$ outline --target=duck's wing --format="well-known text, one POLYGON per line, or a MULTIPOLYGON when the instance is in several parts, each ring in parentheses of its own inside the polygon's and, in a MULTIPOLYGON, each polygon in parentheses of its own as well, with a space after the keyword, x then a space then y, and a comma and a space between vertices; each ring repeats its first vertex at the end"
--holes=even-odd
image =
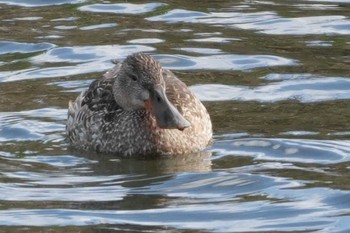
POLYGON ((122 110, 118 105, 115 100, 113 94, 112 88, 114 83, 114 78, 116 74, 120 69, 120 65, 118 63, 115 67, 103 75, 101 79, 94 80, 90 85, 88 89, 80 94, 74 102, 70 101, 68 111, 68 120, 71 120, 73 124, 78 124, 83 123, 89 120, 90 118, 98 113, 104 115, 105 118, 108 118, 112 116, 117 112, 122 110))
POLYGON ((113 85, 115 80, 115 76, 116 76, 120 69, 121 64, 118 64, 110 70, 105 73, 101 79, 96 80, 91 83, 88 89, 85 93, 84 98, 82 101, 82 106, 87 105, 90 111, 99 111, 104 110, 110 112, 120 109, 115 100, 113 94, 113 85))
POLYGON ((112 111, 116 110, 119 107, 114 100, 112 88, 113 87, 114 79, 103 77, 101 79, 93 81, 90 85, 88 89, 85 93, 83 99, 81 103, 81 108, 85 105, 87 105, 90 111, 99 111, 103 110, 112 111))

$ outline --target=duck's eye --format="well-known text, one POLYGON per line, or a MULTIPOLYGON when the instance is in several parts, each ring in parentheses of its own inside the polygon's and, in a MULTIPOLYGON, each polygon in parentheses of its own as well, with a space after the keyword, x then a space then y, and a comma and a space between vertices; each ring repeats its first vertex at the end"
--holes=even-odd
POLYGON ((137 76, 135 75, 130 75, 130 77, 133 81, 137 81, 137 76))

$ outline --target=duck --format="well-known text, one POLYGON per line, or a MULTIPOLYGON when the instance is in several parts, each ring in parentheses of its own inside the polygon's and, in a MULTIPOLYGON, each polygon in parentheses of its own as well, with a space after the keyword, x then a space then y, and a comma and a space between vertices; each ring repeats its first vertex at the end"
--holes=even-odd
POLYGON ((69 101, 66 129, 67 138, 72 147, 81 150, 112 154, 129 157, 134 156, 189 154, 202 151, 209 145, 212 139, 212 125, 210 117, 206 108, 194 93, 188 88, 186 84, 176 77, 174 73, 162 67, 159 61, 149 54, 136 53, 128 56, 121 62, 114 61, 115 66, 104 74, 100 78, 93 81, 87 89, 79 94, 75 101, 69 101))

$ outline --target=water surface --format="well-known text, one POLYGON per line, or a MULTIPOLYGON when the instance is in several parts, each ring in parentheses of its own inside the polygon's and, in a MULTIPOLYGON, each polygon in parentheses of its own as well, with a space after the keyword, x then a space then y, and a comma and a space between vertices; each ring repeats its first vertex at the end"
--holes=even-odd
POLYGON ((239 232, 350 232, 350 194, 349 190, 350 166, 350 54, 350 0, 252 1, 145 1, 141 2, 77 0, 29 1, 0 0, 1 15, 0 62, 0 232, 239 232), (88 87, 91 81, 113 66, 111 59, 123 60, 127 55, 137 52, 149 53, 159 60, 163 66, 172 70, 196 93, 206 106, 212 118, 214 130, 213 144, 204 152, 183 156, 166 157, 155 160, 127 159, 107 155, 75 151, 69 147, 65 139, 65 126, 67 103, 88 87))

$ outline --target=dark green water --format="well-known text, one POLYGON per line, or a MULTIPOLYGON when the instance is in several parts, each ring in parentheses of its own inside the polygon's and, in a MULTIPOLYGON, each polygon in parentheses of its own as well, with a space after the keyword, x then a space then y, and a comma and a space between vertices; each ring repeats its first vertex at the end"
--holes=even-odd
POLYGON ((250 232, 350 232, 350 101, 350 0, 250 1, 149 1, 30 0, 0 0, 0 232, 250 232), (72 151, 65 142, 65 123, 68 100, 73 99, 95 79, 112 66, 110 59, 122 59, 132 53, 142 51, 153 55, 167 68, 171 69, 202 99, 212 118, 214 130, 214 143, 207 151, 199 154, 151 160, 120 159, 113 156, 72 151))

